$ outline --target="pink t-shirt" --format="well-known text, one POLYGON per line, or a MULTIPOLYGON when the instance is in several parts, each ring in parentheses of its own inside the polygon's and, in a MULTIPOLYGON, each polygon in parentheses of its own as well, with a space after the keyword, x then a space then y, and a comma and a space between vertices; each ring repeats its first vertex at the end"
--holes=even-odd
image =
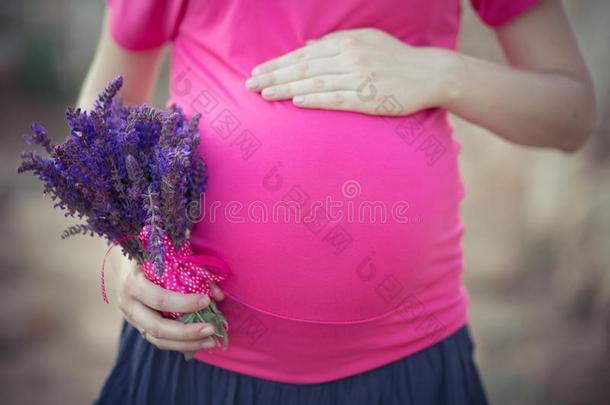
MULTIPOLYGON (((458 209, 464 194, 457 161, 460 148, 443 109, 430 109, 405 117, 381 117, 349 112, 298 109, 290 101, 270 102, 246 90, 244 83, 254 66, 304 45, 304 41, 341 29, 375 27, 386 31, 408 44, 455 49, 461 16, 460 0, 347 0, 338 2, 289 0, 278 1, 242 0, 213 1, 111 0, 111 32, 118 45, 139 52, 172 42, 169 102, 181 105, 188 116, 201 112, 202 152, 209 168, 209 186, 191 239, 196 250, 223 258, 232 272, 221 285, 227 297, 220 305, 230 324, 230 348, 197 352, 196 359, 249 375, 289 383, 317 383, 342 378, 392 362, 431 345, 456 331, 467 322, 467 296, 462 283, 463 260, 461 238, 464 229, 458 209)), ((481 19, 490 26, 503 24, 535 4, 536 0, 471 0, 481 19)), ((390 93, 378 107, 383 114, 399 107, 390 93)), ((362 84, 364 97, 371 89, 362 84)))

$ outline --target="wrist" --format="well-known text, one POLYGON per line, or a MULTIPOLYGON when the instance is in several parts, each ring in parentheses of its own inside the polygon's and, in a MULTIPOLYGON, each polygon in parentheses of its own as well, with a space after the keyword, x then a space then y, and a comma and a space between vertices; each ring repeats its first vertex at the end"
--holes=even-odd
POLYGON ((464 57, 457 52, 443 49, 434 49, 438 53, 434 59, 434 71, 435 76, 434 80, 435 86, 435 106, 451 111, 456 102, 460 99, 463 91, 462 87, 464 83, 464 70, 466 61, 464 57))

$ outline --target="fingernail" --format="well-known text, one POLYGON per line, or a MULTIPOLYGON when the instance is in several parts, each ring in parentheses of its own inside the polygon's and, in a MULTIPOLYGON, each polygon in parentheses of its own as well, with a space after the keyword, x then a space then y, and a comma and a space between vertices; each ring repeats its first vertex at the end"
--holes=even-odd
POLYGON ((248 79, 245 84, 248 89, 254 89, 259 87, 259 83, 258 80, 251 78, 252 79, 248 79))
POLYGON ((273 97, 277 92, 277 90, 276 89, 272 87, 273 88, 267 88, 263 90, 262 95, 265 97, 273 97))
POLYGON ((293 102, 296 104, 301 104, 305 101, 304 96, 302 96, 298 95, 300 96, 296 96, 293 98, 293 102))
POLYGON ((199 301, 199 306, 201 307, 205 307, 209 305, 210 301, 209 302, 209 297, 205 296, 203 296, 199 301))
POLYGON ((201 332, 201 336, 208 336, 213 334, 214 332, 214 327, 210 326, 205 326, 207 327, 202 328, 201 332))
POLYGON ((251 71, 252 75, 257 75, 263 73, 262 69, 257 67, 258 68, 255 68, 251 71))

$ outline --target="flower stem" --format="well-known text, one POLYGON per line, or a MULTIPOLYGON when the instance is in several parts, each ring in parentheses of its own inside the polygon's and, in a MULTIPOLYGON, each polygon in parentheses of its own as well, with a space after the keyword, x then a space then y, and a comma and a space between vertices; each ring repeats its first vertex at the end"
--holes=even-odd
MULTIPOLYGON (((196 312, 184 314, 180 317, 180 321, 186 324, 193 323, 201 323, 206 322, 212 324, 215 330, 214 335, 214 339, 218 345, 218 337, 223 339, 222 347, 224 351, 228 345, 228 323, 222 313, 218 308, 214 300, 210 300, 210 305, 196 312)), ((184 356, 185 360, 191 360, 196 352, 184 352, 184 356)))

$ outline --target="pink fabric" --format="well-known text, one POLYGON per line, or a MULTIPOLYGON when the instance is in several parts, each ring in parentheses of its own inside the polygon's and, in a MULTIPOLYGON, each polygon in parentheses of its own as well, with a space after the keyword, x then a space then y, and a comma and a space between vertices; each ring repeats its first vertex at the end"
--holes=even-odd
POLYGON ((157 47, 169 41, 174 39, 178 25, 183 15, 185 3, 181 1, 161 0, 128 1, 122 0, 106 0, 111 10, 110 21, 111 32, 116 42, 126 49, 134 51, 145 50, 157 47))
MULTIPOLYGON (((128 0, 111 2, 111 32, 118 43, 130 50, 143 50, 171 40, 170 101, 180 104, 188 115, 201 112, 202 151, 209 168, 209 186, 203 202, 203 214, 193 229, 191 240, 195 252, 219 256, 231 267, 231 275, 220 283, 228 298, 219 305, 230 323, 229 349, 197 352, 196 359, 252 376, 290 383, 313 383, 333 380, 366 371, 414 353, 453 333, 467 321, 467 295, 462 284, 463 259, 461 239, 464 230, 458 209, 464 193, 458 167, 459 143, 452 137, 452 128, 443 109, 431 109, 406 117, 381 117, 348 112, 297 109, 290 101, 270 102, 245 89, 244 82, 255 65, 304 45, 304 41, 341 29, 372 27, 383 29, 409 44, 454 49, 459 28, 460 0, 347 0, 342 2, 282 0, 189 1, 185 3, 128 0), (291 217, 281 210, 281 201, 296 208, 291 217)), ((516 15, 515 8, 499 6, 507 1, 475 2, 478 11, 487 22, 507 21, 516 15)), ((396 109, 395 99, 388 96, 379 111, 396 109)), ((510 1, 523 11, 533 0, 510 1)))
MULTIPOLYGON (((208 257, 204 256, 195 256, 189 240, 185 241, 180 248, 176 249, 168 236, 164 235, 160 241, 165 248, 163 256, 163 272, 159 274, 153 262, 146 260, 142 265, 145 276, 153 283, 169 290, 189 294, 193 293, 211 296, 211 291, 210 281, 219 282, 225 279, 229 272, 223 268, 219 271, 212 266, 208 257)), ((144 248, 148 248, 150 229, 145 225, 138 236, 144 248)), ((175 319, 180 317, 184 314, 177 312, 163 312, 164 315, 175 319)), ((218 260, 212 256, 212 264, 216 264, 218 260)))
POLYGON ((488 25, 493 27, 497 27, 507 22, 517 16, 522 14, 538 3, 539 3, 539 0, 504 1, 500 0, 470 0, 475 10, 483 22, 488 25))

